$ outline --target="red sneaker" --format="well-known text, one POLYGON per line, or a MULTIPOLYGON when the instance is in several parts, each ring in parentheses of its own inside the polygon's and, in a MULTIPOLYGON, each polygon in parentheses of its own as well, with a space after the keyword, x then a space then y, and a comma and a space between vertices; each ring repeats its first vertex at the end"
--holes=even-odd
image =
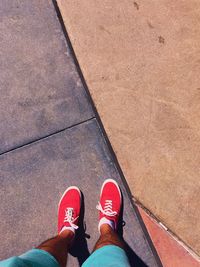
POLYGON ((109 179, 105 180, 102 186, 100 196, 100 200, 96 208, 100 211, 99 216, 99 220, 102 220, 100 219, 105 218, 109 220, 114 222, 114 231, 115 229, 116 231, 119 218, 119 216, 121 208, 121 192, 119 187, 116 181, 112 179, 109 179))
POLYGON ((72 230, 73 228, 75 233, 75 229, 78 229, 78 219, 80 214, 81 204, 81 193, 79 189, 75 186, 70 186, 72 187, 67 188, 60 200, 58 206, 58 234, 60 233, 64 226, 65 227, 72 227, 72 230))

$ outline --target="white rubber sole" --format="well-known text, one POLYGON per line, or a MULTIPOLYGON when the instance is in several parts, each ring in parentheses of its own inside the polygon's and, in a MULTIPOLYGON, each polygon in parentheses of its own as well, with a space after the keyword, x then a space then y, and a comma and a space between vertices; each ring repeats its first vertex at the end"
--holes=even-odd
POLYGON ((114 183, 116 186, 120 195, 120 201, 122 199, 121 192, 121 191, 118 184, 117 183, 114 179, 106 179, 102 185, 100 195, 101 196, 104 186, 109 182, 114 183))
POLYGON ((80 196, 80 200, 81 198, 81 193, 80 189, 76 186, 71 186, 67 188, 64 192, 58 204, 58 208, 59 207, 62 200, 65 195, 69 190, 74 189, 78 191, 80 196))

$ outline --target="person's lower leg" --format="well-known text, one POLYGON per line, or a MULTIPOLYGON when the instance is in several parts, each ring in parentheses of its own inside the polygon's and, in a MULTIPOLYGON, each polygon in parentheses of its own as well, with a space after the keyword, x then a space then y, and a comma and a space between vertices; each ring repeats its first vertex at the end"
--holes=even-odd
POLYGON ((74 237, 74 233, 72 231, 68 230, 64 230, 58 235, 48 240, 47 240, 38 246, 37 249, 40 249, 48 252, 49 253, 57 260, 61 267, 65 267, 66 266, 67 258, 67 254, 70 247, 72 243, 74 237))
POLYGON ((100 228, 100 237, 97 242, 94 248, 94 251, 104 246, 109 245, 114 245, 119 247, 123 249, 124 249, 125 246, 123 241, 120 238, 117 233, 113 230, 111 226, 107 224, 102 224, 100 228))

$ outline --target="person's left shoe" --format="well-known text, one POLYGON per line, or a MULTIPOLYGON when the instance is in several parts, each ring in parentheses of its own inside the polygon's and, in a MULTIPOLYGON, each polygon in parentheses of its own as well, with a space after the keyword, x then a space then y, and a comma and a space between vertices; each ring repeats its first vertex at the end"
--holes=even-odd
POLYGON ((60 200, 59 204, 58 205, 58 234, 65 230, 70 230, 75 233, 75 230, 78 229, 78 225, 80 213, 81 205, 81 193, 78 187, 74 186, 70 186, 72 187, 67 188, 60 200))

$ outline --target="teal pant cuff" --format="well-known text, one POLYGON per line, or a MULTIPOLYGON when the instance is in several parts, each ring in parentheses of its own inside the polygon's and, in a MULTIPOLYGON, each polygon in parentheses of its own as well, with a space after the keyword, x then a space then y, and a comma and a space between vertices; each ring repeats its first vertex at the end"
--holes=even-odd
POLYGON ((130 267, 130 265, 126 254, 124 250, 119 247, 112 245, 108 245, 98 249, 93 253, 90 256, 83 264, 82 267, 123 267, 130 267))
POLYGON ((32 267, 58 267, 60 266, 55 258, 49 253, 43 250, 39 249, 33 249, 19 256, 20 260, 21 259, 32 267))
POLYGON ((19 256, 12 257, 8 259, 4 260, 0 262, 0 267, 60 267, 60 266, 55 258, 49 253, 43 250, 39 249, 33 249, 19 256))

